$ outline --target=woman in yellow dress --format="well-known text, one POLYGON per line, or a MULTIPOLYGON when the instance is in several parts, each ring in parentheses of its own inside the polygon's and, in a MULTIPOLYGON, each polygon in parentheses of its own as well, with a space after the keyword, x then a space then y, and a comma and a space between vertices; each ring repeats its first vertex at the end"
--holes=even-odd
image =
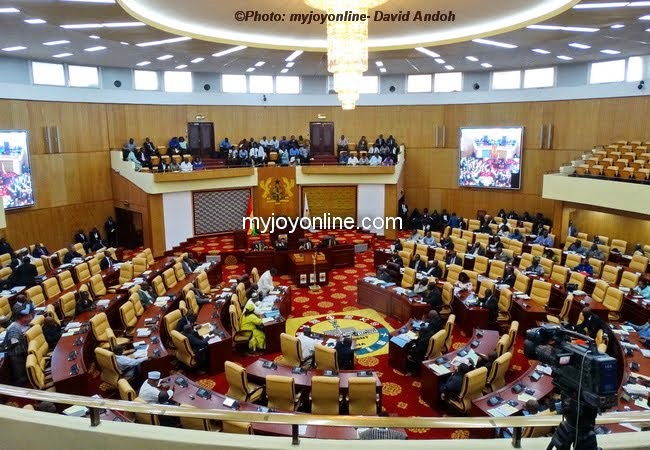
POLYGON ((254 352, 255 351, 265 349, 265 333, 262 331, 263 327, 261 318, 255 314, 255 306, 252 302, 248 302, 245 307, 244 313, 241 319, 240 330, 252 331, 252 337, 249 342, 249 349, 254 352))

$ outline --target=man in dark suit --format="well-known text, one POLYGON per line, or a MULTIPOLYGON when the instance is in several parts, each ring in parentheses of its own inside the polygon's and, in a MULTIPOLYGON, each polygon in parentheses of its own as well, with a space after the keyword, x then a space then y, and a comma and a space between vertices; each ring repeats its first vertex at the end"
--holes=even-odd
POLYGON ((495 292, 490 289, 486 289, 484 296, 480 301, 483 307, 488 310, 488 323, 492 326, 496 325, 497 321, 498 313, 498 297, 495 292))
POLYGON ((70 245, 68 251, 64 256, 63 261, 64 264, 68 264, 72 263, 72 260, 76 258, 82 258, 82 255, 75 250, 74 245, 70 245))
POLYGON ((252 248, 253 251, 261 251, 266 250, 266 246, 263 240, 258 240, 253 243, 252 248))
POLYGON ((4 237, 0 239, 0 254, 10 253, 10 254, 14 252, 11 246, 4 237))
POLYGON ((407 366, 410 373, 416 373, 419 369, 420 364, 425 358, 429 343, 430 340, 433 335, 442 329, 443 325, 438 313, 435 310, 431 310, 428 314, 427 319, 427 323, 422 325, 418 333, 418 338, 410 342, 411 346, 408 357, 407 366))
POLYGON ((199 335, 197 331, 193 329, 192 325, 185 325, 183 329, 182 334, 188 338, 190 346, 196 357, 197 362, 197 366, 204 369, 207 365, 207 355, 206 350, 208 346, 208 342, 203 338, 199 335))
POLYGON ((117 236, 116 223, 111 215, 107 220, 104 225, 104 227, 108 243, 109 246, 113 247, 117 247, 117 236))
POLYGON ((386 142, 383 136, 383 134, 380 134, 378 138, 376 139, 375 143, 375 147, 379 148, 384 146, 386 142))
POLYGON ((77 243, 81 243, 86 251, 88 252, 90 248, 90 243, 87 237, 81 228, 80 228, 74 236, 75 242, 77 243))
POLYGON ((443 397, 442 399, 457 398, 460 393, 465 375, 471 370, 471 366, 465 363, 461 363, 457 370, 449 378, 444 384, 441 389, 443 397))
POLYGON ((417 272, 424 269, 425 265, 423 261, 421 261, 421 259, 420 254, 415 254, 415 255, 414 259, 410 263, 409 267, 413 269, 417 272))
POLYGON ((398 265, 401 269, 403 266, 403 261, 401 257, 396 250, 395 250, 388 261, 398 265))
POLYGON ((511 266, 506 266, 506 267, 503 279, 501 281, 502 284, 507 284, 512 289, 514 285, 516 280, 516 275, 514 272, 514 268, 511 266))
POLYGON ((342 341, 338 341, 334 349, 337 351, 337 357, 338 365, 340 370, 354 370, 354 351, 352 348, 352 339, 346 336, 342 341))
POLYGON ((574 329, 578 332, 589 336, 595 338, 599 330, 603 329, 603 332, 607 334, 611 334, 611 330, 609 327, 602 319, 592 312, 590 307, 585 307, 582 309, 583 321, 575 325, 574 329))
POLYGON ((439 260, 433 259, 428 261, 428 263, 427 267, 424 272, 424 274, 428 277, 442 278, 443 273, 438 261, 439 260))
POLYGON ((304 238, 300 240, 300 244, 299 249, 302 250, 309 250, 313 249, 313 245, 311 241, 307 238, 304 238))
POLYGON ((184 332, 186 326, 188 326, 193 327, 196 321, 195 317, 189 312, 183 316, 183 317, 177 322, 175 330, 180 332, 184 332))
POLYGON ((47 256, 49 255, 49 251, 42 244, 38 243, 36 243, 32 255, 35 258, 39 258, 42 256, 47 256))
POLYGON ((472 255, 479 256, 485 256, 485 249, 481 246, 480 242, 476 242, 471 248, 469 252, 468 253, 472 255))
POLYGON ((11 276, 14 286, 24 286, 31 287, 36 285, 36 278, 38 274, 37 271, 36 266, 32 264, 29 256, 25 256, 22 260, 22 264, 16 268, 14 270, 11 276))
POLYGON ((100 266, 101 270, 105 270, 113 266, 117 262, 114 258, 113 260, 112 252, 107 250, 105 253, 104 259, 103 257, 100 262, 100 266))
POLYGON ((456 250, 452 250, 448 252, 448 255, 446 261, 446 265, 448 266, 453 264, 462 266, 463 264, 462 260, 456 255, 456 250))
POLYGON ((288 244, 286 239, 280 238, 282 239, 278 239, 275 244, 275 249, 278 250, 287 250, 288 248, 288 244))
POLYGON ((432 307, 431 308, 437 311, 442 307, 442 295, 440 290, 435 283, 429 283, 426 290, 423 294, 423 300, 432 307))

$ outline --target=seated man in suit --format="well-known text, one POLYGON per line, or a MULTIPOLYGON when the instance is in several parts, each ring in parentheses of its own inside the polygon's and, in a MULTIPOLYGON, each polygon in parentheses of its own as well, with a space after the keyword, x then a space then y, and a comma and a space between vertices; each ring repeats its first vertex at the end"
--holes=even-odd
POLYGON ((488 323, 492 326, 496 326, 498 314, 498 305, 499 299, 496 293, 490 289, 486 289, 483 298, 479 300, 481 305, 488 310, 488 323))
POLYGON ((36 278, 38 275, 36 266, 31 263, 31 259, 29 256, 25 256, 22 260, 22 264, 15 268, 11 276, 12 282, 14 286, 22 286, 31 287, 36 285, 36 278))
POLYGON ((580 264, 574 267, 573 270, 577 272, 582 273, 588 276, 593 276, 593 268, 588 262, 587 258, 583 257, 581 260, 580 264))
POLYGON ((145 309, 149 306, 155 302, 157 295, 153 291, 151 285, 147 282, 143 282, 140 286, 140 290, 137 291, 140 301, 142 305, 145 309))
POLYGON ((515 283, 516 279, 516 275, 512 266, 506 266, 503 278, 499 281, 501 282, 499 283, 506 284, 512 289, 515 283))
POLYGON ((113 349, 113 353, 115 354, 118 367, 122 372, 122 377, 127 378, 133 378, 139 375, 140 365, 144 362, 148 360, 148 357, 136 358, 124 355, 124 348, 122 345, 118 345, 113 349))
POLYGON ((463 383, 464 377, 466 374, 472 370, 472 368, 469 364, 461 363, 456 370, 447 380, 442 387, 441 391, 443 400, 446 400, 452 398, 457 398, 460 394, 463 383))
POLYGON ((42 244, 39 243, 35 244, 34 249, 31 255, 35 258, 39 258, 42 256, 47 256, 50 254, 47 248, 45 248, 42 244))
POLYGON ((64 264, 68 264, 72 263, 72 260, 78 258, 83 258, 82 255, 75 250, 74 245, 71 244, 68 249, 68 252, 64 255, 63 262, 64 264))
POLYGON ((288 244, 286 239, 284 238, 279 238, 275 243, 275 250, 287 250, 288 248, 288 244))
POLYGON ((473 246, 469 249, 468 253, 472 255, 479 256, 484 256, 485 254, 485 249, 481 246, 480 242, 477 242, 473 244, 473 246))
POLYGON ((196 357, 197 361, 197 366, 204 370, 207 366, 207 353, 208 341, 199 335, 192 325, 186 324, 182 330, 182 334, 188 338, 190 346, 196 357))
POLYGON ((263 240, 258 240, 253 243, 252 248, 253 251, 263 251, 267 249, 267 248, 263 240))
POLYGON ((524 236, 521 234, 518 228, 515 228, 514 232, 512 233, 508 236, 511 240, 513 239, 523 243, 525 240, 524 236))
POLYGON ((104 257, 100 262, 100 266, 101 270, 105 270, 111 267, 115 264, 115 263, 120 262, 113 258, 113 252, 109 250, 106 250, 105 253, 104 257))
POLYGON ((489 373, 490 370, 494 362, 498 357, 497 353, 494 351, 490 351, 487 355, 479 354, 479 360, 477 361, 476 368, 486 367, 489 373))
POLYGON ((425 302, 430 305, 433 310, 439 311, 443 304, 442 299, 442 295, 441 291, 435 283, 432 282, 427 284, 427 289, 422 295, 425 302))
POLYGON ((424 273, 427 277, 442 278, 442 270, 439 264, 438 260, 434 259, 428 261, 428 263, 427 267, 424 271, 424 273))
POLYGON ((462 261, 457 255, 455 250, 448 251, 448 255, 446 261, 446 265, 448 266, 453 264, 463 266, 463 262, 462 261))
POLYGON ((413 269, 417 272, 424 269, 425 265, 423 261, 421 261, 421 257, 420 254, 415 254, 415 255, 414 259, 410 263, 409 267, 413 269))
POLYGON ((82 229, 79 229, 75 235, 74 234, 75 243, 81 243, 83 246, 84 250, 89 251, 90 247, 90 242, 86 235, 85 234, 82 229))
POLYGON ((349 337, 344 337, 345 338, 341 341, 336 342, 335 350, 337 351, 337 357, 338 365, 340 370, 354 370, 354 351, 352 348, 352 339, 349 337))
POLYGON ((598 247, 598 243, 593 243, 592 245, 585 256, 588 258, 594 258, 603 261, 605 260, 604 254, 598 247))
POLYGON ((185 274, 189 274, 194 272, 194 270, 198 267, 199 263, 192 258, 191 258, 189 254, 184 256, 181 262, 182 267, 185 274))
POLYGON ((401 269, 403 266, 403 262, 402 258, 399 255, 397 251, 394 251, 388 261, 398 265, 401 269))
POLYGON ((532 261, 532 265, 527 268, 526 270, 527 272, 531 272, 538 275, 542 275, 544 274, 544 270, 543 266, 540 265, 540 258, 537 256, 535 256, 532 261))
POLYGON ((493 259, 496 260, 504 262, 507 264, 511 264, 513 260, 513 258, 507 254, 503 252, 503 248, 501 247, 497 247, 495 251, 495 255, 493 259))
POLYGON ((571 244, 567 250, 567 251, 572 252, 574 252, 584 256, 585 255, 587 254, 588 250, 588 249, 582 246, 582 244, 581 240, 576 240, 571 244))
POLYGON ((299 242, 299 249, 302 250, 309 250, 313 249, 313 245, 311 241, 307 238, 301 238, 299 242))
POLYGON ((425 326, 423 323, 418 332, 418 338, 409 342, 409 351, 407 363, 408 370, 411 375, 418 372, 420 364, 425 358, 429 343, 430 338, 436 333, 441 330, 443 326, 437 311, 431 310, 427 317, 429 321, 425 326))
POLYGON ((603 330, 603 332, 609 336, 612 332, 608 325, 598 316, 592 312, 591 307, 584 307, 582 310, 583 321, 574 326, 575 331, 589 336, 595 338, 599 330, 603 330))
POLYGON ((415 294, 420 294, 425 293, 428 287, 428 282, 426 278, 422 278, 417 282, 416 282, 414 286, 413 291, 415 294))

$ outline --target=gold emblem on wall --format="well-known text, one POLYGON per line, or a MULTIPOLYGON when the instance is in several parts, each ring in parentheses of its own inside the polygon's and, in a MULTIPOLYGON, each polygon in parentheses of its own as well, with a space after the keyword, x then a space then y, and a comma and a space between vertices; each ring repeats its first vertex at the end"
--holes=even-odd
POLYGON ((295 184, 295 180, 291 180, 286 177, 277 178, 273 177, 268 177, 268 178, 260 182, 259 186, 262 191, 262 198, 268 203, 277 204, 290 202, 294 195, 295 184))

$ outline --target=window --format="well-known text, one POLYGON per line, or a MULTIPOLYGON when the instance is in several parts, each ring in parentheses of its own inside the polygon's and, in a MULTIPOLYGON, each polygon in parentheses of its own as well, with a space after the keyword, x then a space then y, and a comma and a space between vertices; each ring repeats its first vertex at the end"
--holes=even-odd
POLYGON ((261 93, 268 94, 273 93, 273 76, 249 76, 249 93, 261 93))
POLYGON ((555 83, 555 70, 554 66, 549 68, 530 69, 524 71, 524 79, 523 88, 532 88, 553 87, 555 83))
POLYGON ((150 71, 134 70, 134 84, 136 90, 159 90, 159 84, 158 73, 154 71, 150 71))
POLYGON ((412 93, 431 92, 432 84, 432 77, 429 73, 424 75, 409 75, 407 78, 407 92, 412 93))
POLYGON ((595 63, 591 63, 590 78, 589 83, 593 84, 613 82, 620 82, 625 80, 626 70, 626 60, 613 60, 615 61, 610 61, 595 63))
POLYGON ((224 74, 222 77, 222 91, 226 93, 247 93, 246 76, 244 75, 231 75, 224 74))
POLYGON ((379 91, 379 76, 363 76, 361 82, 359 92, 362 94, 377 94, 379 91))
POLYGON ((32 68, 33 84, 39 84, 61 86, 65 86, 65 81, 64 66, 61 64, 46 63, 38 62, 32 62, 32 68))
POLYGON ((434 75, 434 92, 449 92, 462 91, 462 81, 463 81, 461 72, 450 72, 448 73, 438 73, 434 75))
POLYGON ((281 94, 298 94, 300 91, 300 78, 297 76, 277 76, 275 79, 276 84, 275 89, 276 93, 281 94))
POLYGON ((187 71, 165 71, 164 74, 164 90, 167 92, 193 92, 192 73, 187 71))
POLYGON ((493 72, 492 77, 492 89, 496 90, 501 89, 519 89, 521 86, 521 71, 507 71, 505 72, 493 72))
POLYGON ((97 67, 79 66, 70 65, 68 68, 69 86, 76 87, 99 87, 99 76, 97 67))
POLYGON ((628 60, 626 79, 627 82, 639 81, 643 79, 643 73, 644 69, 643 58, 641 57, 630 57, 628 60))

